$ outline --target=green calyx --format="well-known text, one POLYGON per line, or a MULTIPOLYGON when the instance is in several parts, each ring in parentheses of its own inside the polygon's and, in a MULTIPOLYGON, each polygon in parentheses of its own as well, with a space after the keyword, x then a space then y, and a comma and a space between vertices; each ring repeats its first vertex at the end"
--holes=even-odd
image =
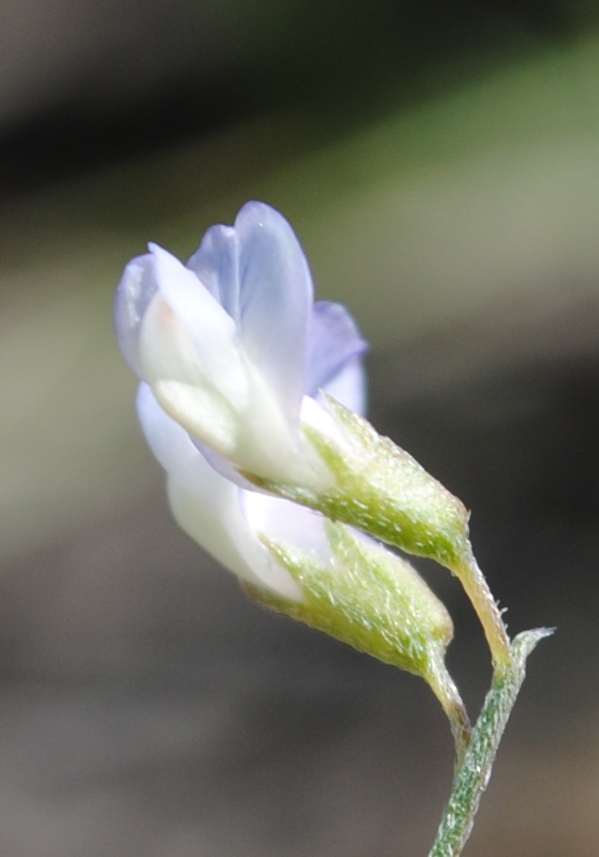
POLYGON ((343 435, 343 442, 339 443, 309 427, 304 428, 306 435, 327 465, 334 478, 334 485, 322 494, 297 486, 276 484, 245 474, 256 484, 274 493, 317 510, 328 518, 349 524, 409 553, 430 558, 453 570, 469 552, 468 525, 468 512, 460 501, 424 470, 408 453, 394 445, 389 439, 380 436, 367 421, 328 396, 327 404, 343 435))
POLYGON ((288 601, 268 591, 245 586, 251 596, 262 604, 299 620, 383 661, 422 676, 428 681, 437 671, 453 632, 451 619, 445 608, 414 569, 406 562, 370 540, 353 532, 341 524, 327 522, 326 526, 332 553, 332 563, 326 565, 294 548, 262 538, 274 557, 289 571, 300 586, 305 596, 302 602, 288 601))

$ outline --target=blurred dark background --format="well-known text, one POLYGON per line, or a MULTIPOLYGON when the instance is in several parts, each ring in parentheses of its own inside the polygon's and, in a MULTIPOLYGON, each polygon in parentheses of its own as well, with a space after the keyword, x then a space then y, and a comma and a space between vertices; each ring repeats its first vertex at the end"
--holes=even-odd
MULTIPOLYGON (((535 652, 468 853, 494 857, 596 857, 599 845, 599 672, 595 663, 599 497, 599 6, 590 0, 468 2, 164 0, 4 0, 0 8, 0 381, 4 406, 0 431, 0 853, 9 857, 265 856, 389 857, 427 854, 451 777, 451 740, 443 717, 424 684, 258 608, 170 522, 158 467, 144 447, 133 413, 134 382, 116 352, 111 325, 111 298, 125 262, 153 239, 186 257, 214 221, 230 222, 247 198, 262 198, 281 209, 295 226, 312 264, 319 295, 348 303, 372 344, 369 366, 373 422, 417 457, 471 508, 473 545, 514 632, 543 624, 559 630, 535 652)), ((484 643, 461 590, 442 570, 423 564, 422 571, 447 604, 457 627, 448 662, 473 712, 479 706, 490 676, 484 643)))
POLYGON ((17 192, 152 151, 274 111, 319 113, 330 134, 344 134, 349 127, 367 123, 386 109, 441 97, 445 91, 507 63, 515 63, 551 46, 564 46, 586 33, 599 17, 597 5, 589 0, 465 0, 417 2, 413 0, 326 0, 262 0, 252 3, 229 0, 150 0, 142 4, 117 0, 24 0, 20 3, 5 1, 2 7, 2 44, 0 110, 2 182, 3 192, 17 192))

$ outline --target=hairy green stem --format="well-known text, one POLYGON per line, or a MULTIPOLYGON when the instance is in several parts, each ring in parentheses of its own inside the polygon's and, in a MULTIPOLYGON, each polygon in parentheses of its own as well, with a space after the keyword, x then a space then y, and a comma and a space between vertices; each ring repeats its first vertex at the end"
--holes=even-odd
POLYGON ((487 785, 500 741, 525 676, 526 660, 539 641, 553 632, 547 629, 537 629, 522 633, 515 638, 511 645, 509 662, 495 668, 492 684, 472 734, 472 739, 454 776, 450 798, 445 808, 435 841, 428 857, 459 857, 471 832, 475 816, 483 793, 487 785))

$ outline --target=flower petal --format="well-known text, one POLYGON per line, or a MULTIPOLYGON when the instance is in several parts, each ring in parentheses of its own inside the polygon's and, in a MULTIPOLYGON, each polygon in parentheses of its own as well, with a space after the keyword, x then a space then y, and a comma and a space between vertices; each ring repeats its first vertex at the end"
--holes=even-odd
POLYGON ((139 338, 139 357, 145 379, 150 382, 162 406, 188 430, 224 454, 230 454, 235 446, 238 420, 237 413, 247 407, 248 381, 246 370, 236 344, 236 333, 233 321, 192 272, 161 248, 151 245, 155 275, 160 291, 146 310, 139 338))
MULTIPOLYGON (((367 344, 361 337, 354 321, 346 309, 341 305, 330 302, 318 302, 313 306, 308 349, 308 365, 306 383, 306 394, 314 397, 320 388, 329 391, 330 386, 349 363, 356 364, 356 359, 367 350, 367 344)), ((343 401, 348 407, 352 407, 350 403, 343 401)), ((354 377, 353 381, 357 384, 358 378, 354 377)), ((330 389, 331 395, 335 394, 330 389)))
POLYGON ((154 455, 165 470, 179 481, 191 488, 204 480, 206 474, 210 472, 209 466, 195 446, 187 432, 161 408, 149 385, 142 383, 139 387, 137 397, 137 412, 146 439, 154 455))
POLYGON ((218 351, 202 360, 198 353, 191 333, 159 293, 151 303, 145 315, 139 339, 139 355, 144 377, 150 384, 162 407, 188 431, 226 455, 231 454, 236 447, 238 420, 235 407, 242 407, 248 393, 243 367, 237 365, 233 348, 227 355, 226 343, 219 343, 218 351))
MULTIPOLYGON (((287 570, 278 564, 260 541, 247 516, 243 499, 245 492, 218 474, 206 461, 183 428, 166 414, 157 401, 148 385, 141 384, 137 399, 138 415, 149 446, 168 475, 168 494, 173 515, 183 530, 224 566, 238 576, 256 585, 269 587, 282 596, 298 600, 302 597, 301 591, 287 570)), ((290 504, 275 499, 274 503, 290 504)))
POLYGON ((278 595, 291 600, 302 601, 304 596, 299 586, 287 570, 277 562, 260 540, 257 533, 246 522, 240 498, 242 491, 224 480, 228 490, 216 496, 205 491, 199 492, 190 490, 183 484, 170 477, 167 484, 169 501, 173 515, 182 529, 225 567, 240 578, 260 587, 264 587, 273 591, 278 595))
POLYGON ((329 541, 325 531, 324 520, 322 515, 296 503, 259 492, 241 491, 242 501, 246 516, 253 530, 264 534, 273 541, 292 546, 307 557, 329 567, 333 560, 329 541))
POLYGON ((229 373, 234 367, 229 365, 232 358, 231 353, 235 347, 235 324, 213 296, 202 284, 194 273, 184 266, 176 257, 154 244, 149 244, 154 262, 156 280, 164 299, 190 333, 202 364, 217 386, 227 383, 229 373))
POLYGON ((361 415, 366 413, 366 375, 361 356, 357 356, 348 361, 340 372, 328 383, 324 386, 323 391, 337 400, 347 408, 361 415))
POLYGON ((114 315, 116 334, 121 351, 126 361, 138 377, 143 378, 143 372, 139 355, 139 340, 141 325, 147 308, 158 289, 154 268, 153 257, 149 254, 133 258, 126 267, 117 289, 114 307, 114 315))
POLYGON ((239 317, 239 277, 237 243, 235 228, 223 225, 217 225, 210 228, 206 233, 196 253, 191 256, 187 263, 187 267, 194 272, 202 283, 237 324, 239 317))
POLYGON ((313 293, 312 281, 306 259, 291 227, 279 213, 264 203, 250 202, 241 209, 235 222, 239 261, 239 315, 240 337, 245 353, 273 391, 289 423, 296 425, 304 389, 304 376, 306 367, 308 326, 313 293))

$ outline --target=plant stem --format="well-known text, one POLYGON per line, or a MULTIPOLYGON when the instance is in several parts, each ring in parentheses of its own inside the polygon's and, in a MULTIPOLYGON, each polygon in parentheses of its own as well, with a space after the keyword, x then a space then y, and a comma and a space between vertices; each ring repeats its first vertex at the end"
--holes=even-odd
POLYGON ((487 785, 500 741, 525 676, 526 659, 540 640, 553 632, 547 629, 536 629, 519 634, 511 645, 508 665, 495 667, 492 684, 472 734, 472 739, 454 776, 450 798, 445 808, 435 841, 428 857, 459 857, 470 834, 481 797, 487 785))

